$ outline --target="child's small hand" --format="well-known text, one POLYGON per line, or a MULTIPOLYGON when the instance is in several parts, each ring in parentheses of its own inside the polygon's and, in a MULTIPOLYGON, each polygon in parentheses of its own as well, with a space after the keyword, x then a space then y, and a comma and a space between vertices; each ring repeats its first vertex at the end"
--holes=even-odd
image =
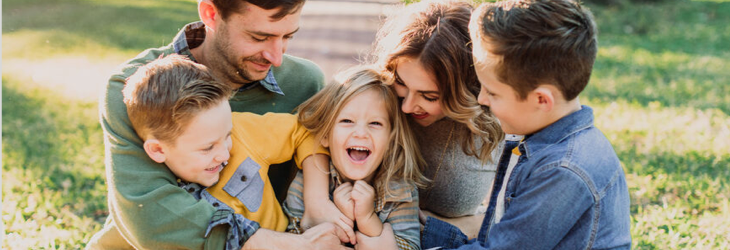
POLYGON ((351 228, 355 227, 354 226, 354 221, 346 217, 332 201, 327 200, 317 204, 318 209, 307 209, 305 210, 301 220, 301 225, 305 230, 319 224, 326 222, 331 222, 337 224, 338 221, 342 221, 351 228))
POLYGON ((356 221, 365 221, 374 215, 374 206, 375 192, 374 188, 364 181, 358 179, 355 183, 351 193, 352 200, 354 200, 354 210, 356 221))
POLYGON ((333 199, 335 204, 344 215, 351 220, 355 220, 354 208, 355 204, 351 194, 353 190, 353 187, 351 183, 347 182, 342 184, 338 187, 337 187, 333 193, 333 199))
POLYGON ((316 206, 320 209, 305 209, 301 222, 301 226, 306 230, 317 225, 328 222, 336 224, 343 230, 350 240, 350 244, 356 244, 356 239, 354 229, 354 221, 343 214, 333 202, 327 200, 316 206))

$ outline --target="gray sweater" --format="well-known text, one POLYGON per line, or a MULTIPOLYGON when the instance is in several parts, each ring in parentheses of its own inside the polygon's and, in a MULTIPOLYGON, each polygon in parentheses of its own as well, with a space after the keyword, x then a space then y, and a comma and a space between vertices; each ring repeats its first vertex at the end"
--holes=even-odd
MULTIPOLYGON (((498 159, 493 160, 493 163, 482 165, 477 157, 466 155, 463 151, 461 145, 464 138, 460 138, 464 130, 469 130, 466 126, 449 118, 444 118, 426 127, 420 126, 409 117, 409 122, 418 141, 420 150, 427 164, 424 169, 424 175, 432 181, 428 187, 419 189, 420 208, 445 217, 457 217, 475 214, 479 206, 489 193, 496 172, 498 159), (454 130, 450 140, 448 139, 452 129, 454 130)), ((492 153, 493 158, 498 157, 504 144, 500 144, 492 153)), ((481 142, 476 145, 481 147, 481 142)))

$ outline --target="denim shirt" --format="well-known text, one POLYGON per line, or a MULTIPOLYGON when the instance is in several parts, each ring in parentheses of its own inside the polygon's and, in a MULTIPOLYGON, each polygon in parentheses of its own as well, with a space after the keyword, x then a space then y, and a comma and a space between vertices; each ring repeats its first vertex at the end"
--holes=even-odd
POLYGON ((457 227, 429 216, 423 231, 422 246, 425 249, 437 247, 465 249, 630 249, 631 244, 630 227, 629 195, 624 173, 617 156, 608 140, 593 124, 593 113, 591 108, 582 105, 582 109, 564 117, 538 132, 527 136, 518 146, 520 155, 507 183, 503 183, 512 147, 507 146, 500 161, 489 206, 477 238, 469 240, 457 227), (496 198, 502 185, 507 185, 504 200, 504 214, 499 223, 493 223, 496 198))

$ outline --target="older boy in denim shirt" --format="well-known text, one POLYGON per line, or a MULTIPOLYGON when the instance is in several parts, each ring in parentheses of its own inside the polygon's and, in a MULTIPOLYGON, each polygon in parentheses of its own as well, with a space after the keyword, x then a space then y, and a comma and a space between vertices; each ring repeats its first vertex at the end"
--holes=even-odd
POLYGON ((579 103, 577 96, 588 83, 597 50, 596 28, 589 11, 571 0, 520 0, 482 5, 473 15, 470 26, 476 68, 482 87, 478 100, 495 114, 507 134, 525 134, 523 141, 508 146, 500 162, 489 205, 478 238, 470 240, 456 227, 433 218, 428 218, 423 234, 422 247, 427 248, 435 247, 469 249, 629 249, 631 244, 630 230, 629 195, 623 170, 611 145, 602 133, 594 126, 592 109, 579 103))

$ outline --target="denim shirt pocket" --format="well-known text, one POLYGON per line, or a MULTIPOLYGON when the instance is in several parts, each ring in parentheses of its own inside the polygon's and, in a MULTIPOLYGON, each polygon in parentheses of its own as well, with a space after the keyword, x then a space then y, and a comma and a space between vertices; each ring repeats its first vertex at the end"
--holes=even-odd
POLYGON ((223 188, 224 191, 240 200, 249 211, 253 212, 257 212, 262 202, 264 183, 259 172, 261 166, 250 158, 246 158, 237 168, 235 172, 223 188))

